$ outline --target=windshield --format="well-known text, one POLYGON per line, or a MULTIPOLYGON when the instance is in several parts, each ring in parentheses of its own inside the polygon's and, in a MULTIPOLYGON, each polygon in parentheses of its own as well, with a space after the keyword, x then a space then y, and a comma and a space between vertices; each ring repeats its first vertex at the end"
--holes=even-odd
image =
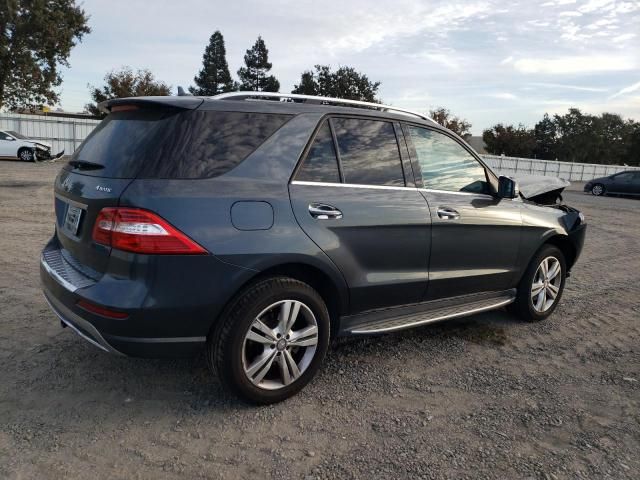
POLYGON ((7 133, 15 138, 20 139, 28 139, 28 137, 14 131, 8 131, 5 133, 7 133))

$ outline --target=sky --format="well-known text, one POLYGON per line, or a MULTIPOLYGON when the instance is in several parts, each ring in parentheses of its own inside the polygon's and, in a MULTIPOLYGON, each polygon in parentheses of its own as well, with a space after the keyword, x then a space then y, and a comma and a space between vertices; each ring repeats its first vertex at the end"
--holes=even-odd
POLYGON ((102 86, 104 74, 119 67, 148 68, 159 79, 177 88, 190 86, 201 65, 203 51, 215 29, 224 35, 229 66, 233 75, 242 64, 245 51, 252 46, 259 34, 265 40, 273 67, 271 72, 279 79, 282 92, 290 92, 302 72, 320 64, 352 66, 380 83, 379 96, 385 103, 422 112, 441 105, 471 122, 474 135, 497 123, 522 124, 531 127, 545 114, 563 113, 573 106, 590 113, 612 112, 640 121, 640 0, 443 1, 427 0, 305 0, 233 1, 198 0, 87 0, 79 2, 90 17, 91 32, 71 51, 70 68, 62 68, 61 107, 69 111, 81 111, 90 98, 88 84, 102 86))

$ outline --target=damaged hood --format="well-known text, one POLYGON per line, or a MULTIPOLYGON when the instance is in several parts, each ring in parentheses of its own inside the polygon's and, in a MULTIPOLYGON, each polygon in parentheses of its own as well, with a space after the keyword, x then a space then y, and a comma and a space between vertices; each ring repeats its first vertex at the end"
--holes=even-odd
POLYGON ((51 149, 51 145, 50 144, 38 141, 30 141, 38 148, 40 148, 45 150, 49 150, 51 149))
POLYGON ((556 177, 529 175, 516 175, 513 177, 518 183, 521 195, 526 199, 541 203, 555 203, 564 189, 570 185, 569 181, 556 177))

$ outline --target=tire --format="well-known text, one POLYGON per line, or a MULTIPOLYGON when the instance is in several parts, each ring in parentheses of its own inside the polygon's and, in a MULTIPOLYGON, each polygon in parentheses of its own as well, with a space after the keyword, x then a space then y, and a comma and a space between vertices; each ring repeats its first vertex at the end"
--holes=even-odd
POLYGON ((35 160, 35 155, 33 151, 33 149, 27 148, 21 148, 18 152, 18 158, 23 161, 31 162, 35 160))
POLYGON ((519 284, 515 302, 510 305, 510 310, 526 321, 541 321, 550 316, 556 308, 560 300, 564 289, 567 269, 565 257, 561 250, 554 245, 546 244, 533 257, 519 284), (547 278, 547 284, 542 279, 542 263, 546 259, 550 274, 547 278), (560 272, 549 281, 550 276, 555 268, 556 261, 560 268, 560 272), (539 289, 542 284, 541 292, 538 296, 533 293, 534 283, 539 289), (557 290, 553 299, 548 298, 557 290))
POLYGON ((216 372, 224 387, 243 399, 256 404, 269 404, 284 400, 296 394, 314 377, 321 365, 328 349, 330 333, 330 321, 327 308, 321 296, 307 284, 287 277, 272 277, 253 284, 240 293, 225 310, 207 343, 207 358, 210 368, 216 372), (283 318, 293 318, 293 322, 286 326, 283 318))
POLYGON ((592 186, 591 191, 592 195, 597 196, 601 196, 605 194, 606 192, 604 185, 600 184, 596 184, 592 186))

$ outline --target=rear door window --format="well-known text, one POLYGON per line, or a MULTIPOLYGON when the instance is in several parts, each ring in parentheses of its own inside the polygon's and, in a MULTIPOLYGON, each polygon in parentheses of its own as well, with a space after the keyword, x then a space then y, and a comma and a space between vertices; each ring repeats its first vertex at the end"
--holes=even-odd
POLYGON ((330 183, 340 183, 340 178, 336 153, 332 136, 328 122, 325 121, 318 132, 296 177, 296 180, 303 181, 321 182, 330 183))
POLYGON ((289 119, 290 115, 237 112, 198 111, 142 109, 112 113, 90 134, 71 159, 99 164, 102 168, 87 169, 83 174, 116 178, 209 178, 223 174, 235 167, 257 148, 289 119))
POLYGON ((334 126, 345 183, 371 185, 405 186, 405 182, 402 167, 399 149, 392 122, 365 119, 333 118, 331 121, 334 126))

